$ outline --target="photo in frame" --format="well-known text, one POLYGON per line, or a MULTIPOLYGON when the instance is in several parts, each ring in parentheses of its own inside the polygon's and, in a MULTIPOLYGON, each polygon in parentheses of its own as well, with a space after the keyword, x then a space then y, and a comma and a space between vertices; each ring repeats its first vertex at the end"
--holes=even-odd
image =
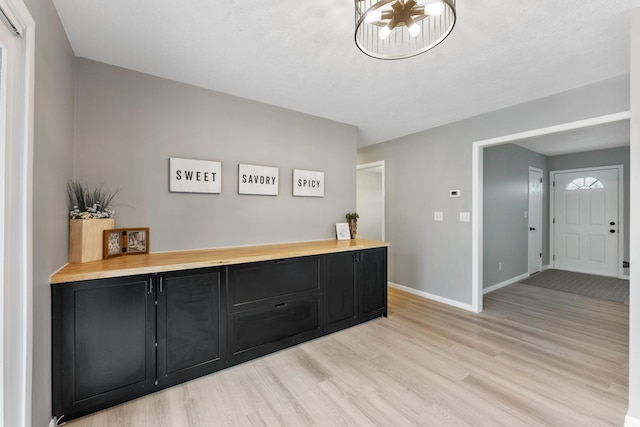
POLYGON ((134 228, 126 229, 112 229, 103 231, 103 259, 113 258, 117 256, 133 254, 147 254, 149 251, 149 228, 134 228))
POLYGON ((148 253, 149 249, 149 228, 140 228, 136 229, 126 229, 126 250, 127 254, 144 254, 148 253))
POLYGON ((351 240, 351 235, 348 223, 336 223, 336 239, 339 240, 351 240))
POLYGON ((125 254, 124 248, 126 248, 126 245, 123 245, 124 241, 124 235, 126 234, 124 229, 111 229, 103 231, 103 259, 107 259, 125 254))

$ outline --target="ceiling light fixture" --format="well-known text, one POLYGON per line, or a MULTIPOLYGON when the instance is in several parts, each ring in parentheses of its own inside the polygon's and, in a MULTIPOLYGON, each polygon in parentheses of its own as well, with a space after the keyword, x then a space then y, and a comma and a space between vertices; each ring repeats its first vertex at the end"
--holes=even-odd
POLYGON ((449 35, 455 25, 456 17, 455 0, 355 0, 355 42, 359 49, 364 53, 372 57, 380 59, 399 59, 411 57, 427 51, 439 44, 449 35))

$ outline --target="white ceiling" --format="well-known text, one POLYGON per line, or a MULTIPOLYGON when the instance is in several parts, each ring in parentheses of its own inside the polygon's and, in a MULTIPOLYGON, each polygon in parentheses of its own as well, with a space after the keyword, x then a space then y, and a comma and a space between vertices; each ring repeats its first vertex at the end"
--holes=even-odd
POLYGON ((574 88, 629 72, 629 9, 640 5, 640 0, 482 0, 458 0, 458 20, 452 33, 439 47, 410 59, 391 61, 376 60, 362 54, 354 44, 354 4, 349 0, 53 0, 76 55, 82 57, 350 124, 359 128, 359 146, 369 145, 574 88))

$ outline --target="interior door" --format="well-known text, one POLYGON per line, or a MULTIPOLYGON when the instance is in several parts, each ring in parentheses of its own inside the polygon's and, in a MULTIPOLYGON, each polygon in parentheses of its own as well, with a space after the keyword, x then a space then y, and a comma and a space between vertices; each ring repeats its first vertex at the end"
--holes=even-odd
POLYGON ((617 276, 618 257, 619 201, 619 168, 603 168, 555 173, 554 202, 554 266, 558 269, 608 276, 617 276))
POLYGON ((541 271, 542 263, 542 220, 543 174, 542 170, 535 168, 529 168, 529 190, 528 213, 528 273, 533 274, 541 271))

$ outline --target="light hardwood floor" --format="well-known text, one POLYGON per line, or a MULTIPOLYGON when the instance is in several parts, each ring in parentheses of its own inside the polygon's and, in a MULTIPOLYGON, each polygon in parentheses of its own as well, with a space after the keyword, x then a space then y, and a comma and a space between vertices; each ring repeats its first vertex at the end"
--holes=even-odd
POLYGON ((515 284, 486 295, 484 312, 475 314, 424 299, 393 289, 389 291, 389 317, 367 323, 67 423, 69 427, 143 426, 148 427, 260 426, 523 426, 622 426, 627 408, 628 354, 628 305, 569 294, 525 285, 515 284))

